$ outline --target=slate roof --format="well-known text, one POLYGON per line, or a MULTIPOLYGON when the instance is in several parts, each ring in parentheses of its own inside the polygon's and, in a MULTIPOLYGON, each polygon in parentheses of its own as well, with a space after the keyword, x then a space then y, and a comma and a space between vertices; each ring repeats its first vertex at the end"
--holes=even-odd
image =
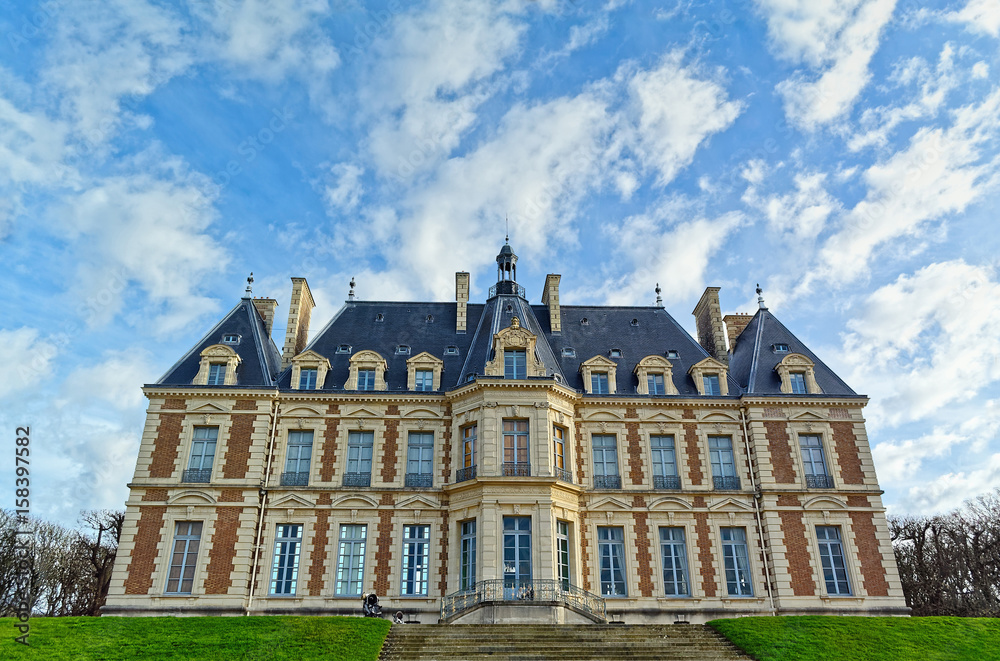
POLYGON ((271 338, 265 333, 264 322, 250 298, 244 298, 190 350, 157 381, 156 385, 190 385, 198 372, 201 352, 207 347, 217 344, 222 344, 223 334, 236 334, 240 336, 239 344, 229 346, 240 356, 241 362, 237 370, 237 387, 274 387, 280 368, 281 354, 271 338))
POLYGON ((737 338, 735 351, 730 357, 729 375, 736 379, 747 394, 788 396, 780 391, 780 377, 774 368, 789 353, 798 353, 806 356, 815 363, 814 370, 817 383, 823 391, 823 395, 794 395, 804 397, 816 397, 825 395, 846 396, 858 396, 855 392, 774 316, 765 308, 761 308, 737 338), (776 344, 788 344, 788 353, 776 353, 772 347, 776 344))

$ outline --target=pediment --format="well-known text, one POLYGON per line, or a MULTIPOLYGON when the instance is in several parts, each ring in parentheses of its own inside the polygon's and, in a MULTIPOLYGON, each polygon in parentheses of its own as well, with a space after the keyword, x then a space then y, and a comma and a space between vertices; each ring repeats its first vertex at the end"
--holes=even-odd
POLYGON ((310 406, 302 405, 282 412, 282 416, 295 417, 301 417, 322 416, 323 412, 320 410, 310 406))
POLYGON ((444 364, 442 360, 434 356, 428 352, 425 351, 412 357, 406 361, 409 364, 439 365, 444 364))
POLYGON ((670 411, 658 411, 647 417, 643 418, 644 421, 653 422, 663 421, 664 422, 679 422, 684 419, 677 413, 670 411))
POLYGON ((825 421, 826 418, 812 410, 806 410, 789 416, 789 420, 794 421, 825 421))
POLYGON ((348 508, 355 509, 359 508, 378 507, 378 501, 372 497, 362 494, 351 494, 340 497, 333 502, 333 507, 340 508, 348 508))
POLYGON ((653 501, 649 506, 649 511, 666 511, 689 510, 693 509, 691 503, 684 499, 678 497, 666 496, 653 501))
POLYGON ((620 421, 624 419, 623 416, 615 412, 606 410, 597 410, 585 417, 585 420, 590 421, 620 421))
POLYGON ((219 413, 228 413, 228 410, 212 402, 206 402, 188 409, 188 413, 216 414, 219 413))
POLYGON ((710 511, 733 511, 746 512, 753 511, 753 506, 732 498, 726 498, 713 504, 709 508, 710 511))
POLYGON ((504 347, 520 347, 529 348, 537 337, 523 326, 511 326, 500 330, 494 335, 495 340, 499 340, 504 347))
POLYGON ((206 492, 198 490, 187 490, 174 494, 167 502, 171 505, 213 505, 217 503, 216 499, 206 492))
POLYGON ((370 350, 362 350, 352 355, 349 362, 353 364, 367 362, 377 362, 386 363, 385 359, 377 352, 370 350))
POLYGON ((834 509, 843 510, 847 509, 847 505, 844 501, 834 497, 828 496, 817 496, 805 502, 803 508, 807 510, 827 510, 834 509))
POLYGON ((814 362, 804 355, 796 353, 791 353, 784 357, 779 363, 779 365, 792 366, 813 366, 814 362))
POLYGON ((427 408, 418 408, 405 412, 403 418, 441 418, 441 413, 427 408))
POLYGON ((272 508, 313 508, 316 504, 296 494, 287 494, 272 501, 268 506, 272 508))
POLYGON ((412 509, 419 505, 424 506, 427 508, 436 508, 440 507, 440 503, 437 501, 422 495, 418 494, 404 500, 402 500, 395 505, 395 509, 409 508, 412 509))
POLYGON ((713 422, 728 423, 739 422, 738 416, 734 413, 726 411, 713 411, 700 419, 701 422, 713 422))
POLYGON ((377 418, 382 416, 380 414, 367 407, 359 406, 349 411, 345 410, 342 414, 342 418, 359 417, 368 417, 377 418))
POLYGON ((305 363, 324 363, 329 367, 330 364, 327 358, 313 350, 307 350, 292 358, 292 363, 298 364, 305 363))
POLYGON ((612 496, 610 496, 597 500, 590 505, 588 509, 592 511, 604 511, 615 510, 630 511, 634 509, 631 505, 620 499, 612 496))
POLYGON ((589 367, 617 367, 617 363, 609 358, 602 355, 597 355, 581 363, 581 370, 584 366, 589 367))
POLYGON ((656 355, 649 355, 640 360, 636 366, 634 372, 637 374, 640 368, 653 368, 672 369, 672 364, 664 357, 656 355))
POLYGON ((692 365, 688 372, 689 374, 697 370, 702 370, 707 369, 712 370, 723 371, 727 370, 727 366, 720 361, 711 357, 707 357, 702 360, 692 365))

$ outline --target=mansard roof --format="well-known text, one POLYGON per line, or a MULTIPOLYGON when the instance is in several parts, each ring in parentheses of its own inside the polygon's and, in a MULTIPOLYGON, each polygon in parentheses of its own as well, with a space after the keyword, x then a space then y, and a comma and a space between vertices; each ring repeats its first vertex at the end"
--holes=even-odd
POLYGON ((211 345, 226 344, 240 356, 241 361, 237 370, 237 386, 274 386, 280 369, 281 355, 270 336, 265 331, 264 322, 250 298, 244 298, 217 324, 156 382, 157 385, 190 385, 198 372, 202 351, 211 345), (238 344, 223 343, 223 337, 230 334, 239 336, 238 344))
MULTIPOLYGON (((781 379, 774 367, 791 352, 801 354, 813 361, 816 380, 824 395, 845 396, 858 396, 855 392, 772 314, 765 308, 761 308, 737 338, 735 350, 731 355, 729 373, 747 394, 789 396, 781 392, 781 379), (775 351, 775 345, 787 345, 787 352, 775 351)), ((794 395, 805 397, 815 397, 819 395, 794 395)))

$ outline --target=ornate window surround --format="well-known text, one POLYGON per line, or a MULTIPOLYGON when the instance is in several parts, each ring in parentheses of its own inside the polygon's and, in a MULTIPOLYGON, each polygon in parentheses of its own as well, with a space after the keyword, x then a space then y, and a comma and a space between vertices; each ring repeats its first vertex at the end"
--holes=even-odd
POLYGON ((239 355, 229 346, 221 344, 214 344, 201 351, 199 369, 192 383, 194 385, 207 385, 210 367, 211 364, 225 363, 226 367, 224 385, 237 385, 237 368, 241 362, 239 355))
POLYGON ((344 386, 344 390, 357 390, 359 370, 375 370, 375 391, 383 391, 387 390, 387 384, 385 378, 385 373, 387 369, 387 362, 379 353, 369 350, 362 350, 352 355, 350 359, 349 378, 344 386))
POLYGON ((634 371, 638 379, 638 383, 637 390, 638 394, 648 395, 648 381, 647 377, 651 374, 662 374, 664 380, 665 394, 670 395, 676 395, 678 392, 672 380, 672 365, 668 360, 661 356, 655 355, 649 355, 639 361, 634 371))
POLYGON ((719 378, 720 395, 724 396, 728 395, 727 365, 711 357, 708 357, 691 366, 688 372, 691 376, 698 391, 699 395, 705 395, 704 376, 710 374, 717 374, 719 378))
POLYGON ((607 372, 608 376, 608 388, 609 394, 613 394, 617 392, 616 374, 617 364, 616 362, 602 355, 597 355, 581 363, 580 369, 583 379, 584 391, 588 394, 592 394, 592 374, 595 372, 607 372))
POLYGON ((521 349, 525 351, 527 376, 546 376, 545 365, 536 357, 535 350, 537 337, 527 329, 521 326, 518 316, 513 316, 509 327, 498 331, 493 337, 493 358, 486 363, 484 370, 485 376, 504 376, 504 349, 521 349))
POLYGON ((439 391, 441 387, 441 380, 444 364, 442 360, 425 351, 417 355, 410 358, 406 361, 407 369, 407 389, 411 391, 415 390, 416 386, 416 373, 418 369, 433 370, 433 391, 439 391))
POLYGON ((815 379, 814 362, 804 355, 797 353, 789 353, 774 368, 779 375, 781 380, 780 392, 788 394, 792 394, 792 389, 790 375, 797 372, 804 373, 807 394, 822 394, 822 390, 815 379))
POLYGON ((326 376, 331 367, 329 360, 323 356, 311 350, 308 350, 292 358, 291 386, 293 390, 299 390, 300 374, 302 369, 317 369, 317 374, 315 390, 321 390, 324 386, 326 376))

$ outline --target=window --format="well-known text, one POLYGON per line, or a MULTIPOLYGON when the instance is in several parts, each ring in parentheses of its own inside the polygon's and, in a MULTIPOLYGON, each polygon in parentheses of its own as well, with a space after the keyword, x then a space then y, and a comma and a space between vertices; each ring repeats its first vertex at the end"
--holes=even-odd
POLYGON ((573 347, 564 347, 561 351, 562 357, 576 357, 576 352, 573 347))
POLYGON ((461 451, 461 467, 456 472, 456 482, 462 482, 476 477, 476 454, 477 426, 474 424, 461 428, 461 435, 462 440, 461 451))
POLYGON ((279 595, 294 596, 296 592, 302 526, 297 524, 282 524, 277 527, 270 591, 271 595, 279 595))
POLYGON ((553 463, 556 477, 564 481, 571 482, 571 473, 565 469, 565 429, 558 426, 553 426, 553 463))
POLYGON ((807 394, 807 391, 805 378, 805 374, 801 372, 791 372, 789 376, 791 391, 792 394, 807 394))
POLYGON ((625 566, 624 533, 622 527, 598 527, 601 592, 601 596, 627 596, 627 589, 625 579, 625 566))
POLYGON ((309 473, 313 439, 313 431, 290 431, 288 437, 288 446, 286 460, 285 471, 282 475, 281 482, 282 486, 304 486, 308 484, 309 473))
POLYGON ((664 593, 669 596, 689 596, 687 561, 686 554, 684 529, 679 527, 660 527, 659 532, 663 567, 664 593))
POLYGON ((209 371, 207 385, 224 385, 227 365, 224 363, 211 363, 209 366, 209 371))
POLYGON ((773 345, 772 344, 774 353, 786 353, 790 350, 788 344, 784 343, 777 343, 773 345))
POLYGON ((433 434, 429 432, 410 432, 408 438, 406 486, 413 487, 431 487, 433 480, 432 472, 433 460, 433 434))
POLYGON ((344 476, 344 486, 368 487, 371 483, 371 477, 374 431, 349 431, 348 436, 347 470, 344 476))
POLYGON ((225 344, 230 344, 232 345, 239 344, 240 340, 240 335, 236 334, 224 334, 222 341, 225 344))
POLYGON ((602 488, 617 489, 621 488, 621 480, 618 472, 616 439, 616 435, 592 435, 594 461, 594 488, 602 488))
POLYGON ((432 314, 428 314, 427 316, 426 314, 425 322, 428 323, 433 323, 434 319, 434 318, 432 314))
POLYGON ((657 489, 680 489, 680 482, 677 469, 674 437, 670 435, 651 435, 650 440, 652 457, 653 487, 657 489))
POLYGON ((731 437, 727 436, 709 436, 709 446, 712 469, 714 488, 719 489, 740 489, 740 481, 737 475, 731 437))
POLYGON ((591 375, 591 390, 592 394, 609 394, 609 381, 607 372, 593 372, 591 375))
POLYGON ((430 526, 424 525, 406 525, 403 529, 404 533, 401 595, 427 595, 428 591, 429 557, 430 546, 429 541, 430 526))
POLYGON ((840 527, 831 526, 817 526, 816 531, 819 544, 821 560, 826 588, 828 595, 846 596, 852 594, 847 573, 841 541, 840 527))
POLYGON ((609 350, 609 356, 612 358, 621 358, 622 356, 622 350, 618 348, 614 348, 609 350))
POLYGON ((182 482, 199 483, 210 483, 212 466, 217 443, 218 427, 195 427, 191 453, 188 468, 182 475, 182 482))
POLYGON ((177 522, 175 529, 175 534, 166 589, 166 594, 191 594, 202 529, 202 522, 177 522))
POLYGON ((433 370, 428 370, 418 369, 415 373, 415 390, 420 391, 434 391, 433 382, 433 378, 434 374, 433 370))
POLYGON ((360 596, 362 592, 364 572, 364 562, 366 547, 366 525, 341 525, 340 534, 335 592, 338 595, 353 596, 360 596))
POLYGON ((807 487, 814 488, 833 488, 833 477, 829 475, 826 467, 821 439, 819 435, 804 435, 799 436, 800 445, 805 472, 807 487))
POLYGON ((528 420, 510 420, 504 419, 503 424, 503 475, 525 476, 530 475, 530 462, 528 452, 528 420))
POLYGON ((445 348, 444 353, 446 355, 459 355, 459 351, 458 346, 450 345, 445 348))
POLYGON ((703 376, 704 390, 704 395, 714 395, 716 396, 721 394, 720 388, 719 375, 715 374, 707 374, 703 376))
POLYGON ((336 353, 341 354, 350 354, 352 350, 352 346, 348 344, 340 344, 337 349, 336 353))
POLYGON ((569 523, 565 521, 557 520, 556 548, 558 579, 563 590, 570 590, 570 552, 569 523))
POLYGON ((749 563, 745 529, 724 527, 721 531, 725 572, 728 596, 752 596, 753 593, 749 567, 749 563))
POLYGON ((357 390, 362 391, 371 391, 375 390, 375 377, 376 373, 375 370, 364 370, 358 369, 358 379, 357 390))
POLYGON ((511 379, 521 379, 526 378, 526 354, 525 350, 517 349, 504 349, 504 378, 511 379))
POLYGON ((410 355, 411 351, 410 346, 400 344, 402 345, 397 345, 395 351, 396 355, 410 355))
POLYGON ((319 369, 311 368, 300 370, 299 386, 299 390, 311 390, 316 389, 318 370, 319 369))
POLYGON ((475 588, 476 580, 476 520, 461 522, 461 546, 460 569, 460 590, 469 590, 475 588))
POLYGON ((631 326, 635 327, 639 325, 639 322, 637 318, 633 318, 630 323, 631 326))
POLYGON ((653 395, 662 395, 666 394, 664 377, 663 374, 647 374, 647 386, 648 394, 653 395))
POLYGON ((377 313, 375 317, 375 321, 378 322, 384 322, 384 314, 382 313, 377 313))
POLYGON ((679 351, 677 350, 668 350, 666 353, 666 357, 669 359, 678 359, 679 357, 679 351))

